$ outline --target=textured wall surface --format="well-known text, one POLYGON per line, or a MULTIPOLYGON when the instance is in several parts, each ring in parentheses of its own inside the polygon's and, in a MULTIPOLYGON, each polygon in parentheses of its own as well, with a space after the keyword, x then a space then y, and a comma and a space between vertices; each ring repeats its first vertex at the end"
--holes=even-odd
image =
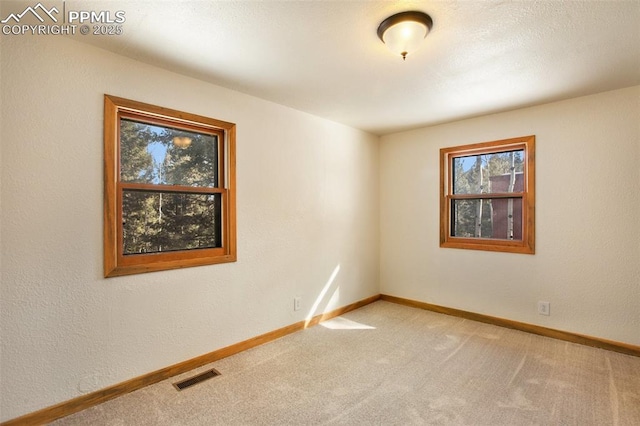
POLYGON ((636 345, 640 345, 640 228, 637 221, 640 204, 640 86, 591 96, 457 122, 383 137, 380 151, 381 219, 381 292, 397 296, 636 345), (536 134, 536 255, 528 255, 439 248, 439 148, 523 136, 536 134), (537 315, 537 301, 550 301, 551 316, 537 315))
POLYGON ((139 63, 65 38, 53 37, 6 37, 2 40, 1 203, 1 390, 0 421, 10 419, 300 321, 311 315, 334 309, 378 293, 378 138, 333 122, 139 63), (102 279, 103 97, 105 93, 237 123, 238 262, 108 279, 102 279), (293 296, 302 297, 302 310, 293 312, 293 296))

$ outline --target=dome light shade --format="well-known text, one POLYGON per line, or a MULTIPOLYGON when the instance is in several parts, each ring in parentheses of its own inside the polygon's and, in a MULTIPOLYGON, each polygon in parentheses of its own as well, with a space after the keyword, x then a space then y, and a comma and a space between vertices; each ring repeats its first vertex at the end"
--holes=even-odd
POLYGON ((405 60, 407 55, 416 51, 433 26, 433 22, 430 16, 422 12, 412 11, 395 14, 389 17, 380 24, 377 31, 378 36, 387 46, 391 51, 401 56, 405 60))
POLYGON ((173 139, 173 144, 177 147, 182 149, 186 149, 187 148, 191 145, 192 141, 193 140, 189 137, 185 136, 175 136, 173 139))

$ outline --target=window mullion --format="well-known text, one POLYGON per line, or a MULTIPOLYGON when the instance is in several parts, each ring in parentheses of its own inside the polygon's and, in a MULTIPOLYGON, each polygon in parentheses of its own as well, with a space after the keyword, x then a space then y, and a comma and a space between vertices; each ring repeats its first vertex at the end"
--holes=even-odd
POLYGON ((478 199, 484 199, 482 200, 491 199, 514 198, 523 198, 526 194, 523 192, 514 192, 512 193, 498 193, 466 194, 451 194, 447 196, 449 198, 453 200, 478 199))
POLYGON ((124 190, 132 190, 156 192, 166 192, 189 193, 214 194, 219 193, 223 193, 224 189, 220 188, 206 187, 197 187, 178 185, 163 185, 149 184, 133 183, 119 182, 119 187, 124 190))

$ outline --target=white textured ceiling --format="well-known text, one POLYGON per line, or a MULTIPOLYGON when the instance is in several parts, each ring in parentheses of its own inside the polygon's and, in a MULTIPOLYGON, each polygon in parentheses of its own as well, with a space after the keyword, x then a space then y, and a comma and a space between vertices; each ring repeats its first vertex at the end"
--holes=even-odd
POLYGON ((121 1, 67 2, 67 9, 123 10, 127 13, 123 36, 90 36, 73 38, 146 62, 377 134, 382 134, 640 84, 640 1, 501 1, 476 1, 121 1), (388 15, 407 10, 419 10, 431 15, 435 23, 422 48, 404 61, 392 54, 377 37, 376 28, 388 15))

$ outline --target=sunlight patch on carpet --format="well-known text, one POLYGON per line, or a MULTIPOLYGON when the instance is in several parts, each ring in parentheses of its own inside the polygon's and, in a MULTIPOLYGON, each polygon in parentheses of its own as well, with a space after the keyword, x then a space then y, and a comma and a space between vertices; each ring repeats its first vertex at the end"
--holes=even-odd
POLYGON ((337 330, 345 330, 368 329, 375 329, 375 327, 364 324, 341 317, 338 317, 322 322, 318 324, 328 329, 337 330))

